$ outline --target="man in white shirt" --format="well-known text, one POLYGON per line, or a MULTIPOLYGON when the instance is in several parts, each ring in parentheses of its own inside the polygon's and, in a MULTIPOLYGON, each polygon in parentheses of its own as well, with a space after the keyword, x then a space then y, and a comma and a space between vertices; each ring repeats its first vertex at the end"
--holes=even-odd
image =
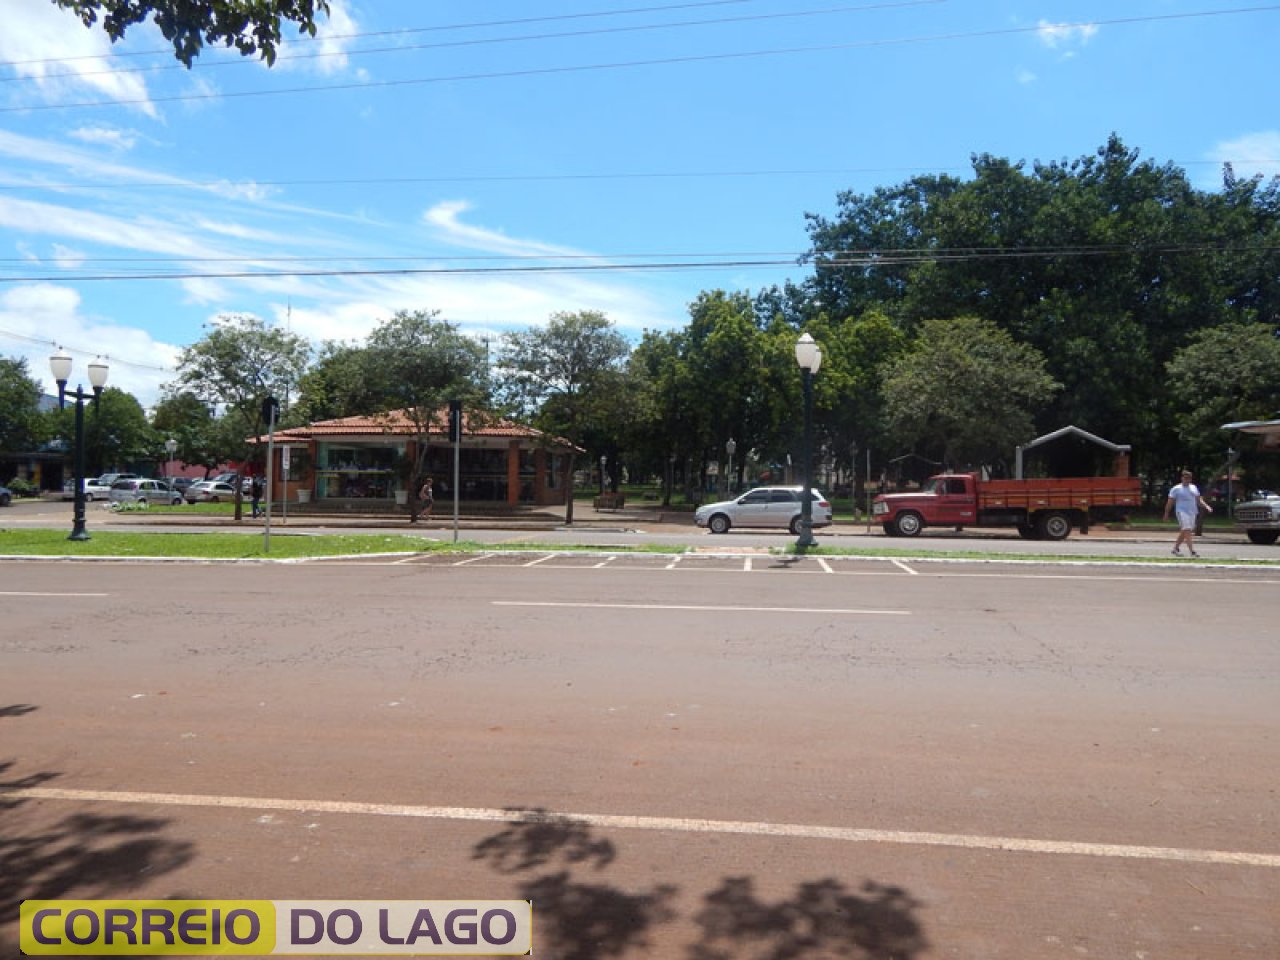
POLYGON ((1198 488, 1192 482, 1192 473, 1184 469, 1181 474, 1181 482, 1170 490, 1164 510, 1163 519, 1167 522, 1171 510, 1175 512, 1179 526, 1179 533, 1172 550, 1173 555, 1181 557, 1181 547, 1184 542, 1191 557, 1199 557, 1194 548, 1194 536, 1198 512, 1202 508, 1208 513, 1212 513, 1212 509, 1202 497, 1198 488))

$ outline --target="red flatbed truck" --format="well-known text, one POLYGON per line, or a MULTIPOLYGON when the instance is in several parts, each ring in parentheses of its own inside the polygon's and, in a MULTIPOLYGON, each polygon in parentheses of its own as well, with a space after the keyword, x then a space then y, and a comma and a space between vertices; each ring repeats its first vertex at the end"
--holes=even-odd
POLYGON ((959 531, 965 527, 1015 527, 1025 539, 1064 540, 1075 526, 1086 534, 1091 523, 1122 519, 1140 504, 1140 480, 1136 477, 1097 477, 982 480, 974 473, 940 475, 930 478, 919 492, 881 494, 873 500, 873 517, 890 536, 916 536, 927 526, 950 527, 959 531))

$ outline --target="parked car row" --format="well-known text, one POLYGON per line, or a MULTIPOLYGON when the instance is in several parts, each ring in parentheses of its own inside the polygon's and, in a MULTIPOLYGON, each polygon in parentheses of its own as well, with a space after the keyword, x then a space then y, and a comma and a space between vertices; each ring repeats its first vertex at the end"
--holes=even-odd
MULTIPOLYGON (((95 478, 87 478, 84 483, 84 499, 89 502, 100 500, 123 503, 145 502, 149 505, 228 501, 235 498, 235 485, 220 478, 227 477, 236 478, 236 474, 225 474, 213 479, 202 481, 184 477, 169 479, 144 478, 132 473, 107 473, 95 478)), ((70 500, 75 498, 75 481, 69 479, 63 486, 62 499, 70 500)), ((245 494, 251 493, 250 479, 244 478, 243 489, 245 494)), ((0 505, 8 501, 0 498, 0 505)))

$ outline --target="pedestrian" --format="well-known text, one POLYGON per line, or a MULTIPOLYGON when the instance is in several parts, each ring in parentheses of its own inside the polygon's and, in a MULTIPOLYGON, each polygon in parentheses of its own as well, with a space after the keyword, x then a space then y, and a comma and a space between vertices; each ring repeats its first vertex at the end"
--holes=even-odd
POLYGON ((251 513, 253 518, 257 518, 261 515, 260 502, 263 490, 263 483, 260 477, 253 477, 250 484, 251 496, 251 513))
POLYGON ((419 492, 418 498, 423 509, 422 513, 425 518, 429 520, 432 518, 432 512, 434 500, 433 491, 433 482, 431 477, 426 477, 419 492))
POLYGON ((1180 483, 1171 488, 1164 508, 1163 519, 1167 522, 1171 510, 1175 512, 1179 528, 1179 533, 1172 550, 1173 556, 1181 556, 1181 546, 1185 543, 1191 557, 1199 557, 1194 547, 1194 539, 1198 515, 1201 509, 1208 513, 1212 513, 1212 509, 1202 496, 1197 486, 1192 483, 1192 473, 1188 470, 1182 470, 1180 483))

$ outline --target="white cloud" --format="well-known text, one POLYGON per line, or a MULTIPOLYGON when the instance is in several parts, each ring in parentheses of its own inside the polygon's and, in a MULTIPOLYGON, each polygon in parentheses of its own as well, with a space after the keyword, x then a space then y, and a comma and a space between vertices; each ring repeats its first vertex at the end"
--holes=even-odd
POLYGON ((60 9, 46 0, 7 0, 4 13, 4 29, 0 31, 0 61, 4 61, 19 79, 7 88, 13 102, 26 104, 38 101, 53 102, 96 94, 117 102, 126 102, 149 116, 156 116, 145 82, 139 75, 120 71, 120 60, 111 60, 111 44, 100 24, 86 29, 73 12, 60 9))
POLYGON ((132 150, 138 139, 137 134, 132 131, 96 126, 80 128, 70 131, 68 135, 72 138, 86 143, 106 146, 114 150, 122 152, 132 150))
POLYGON ((85 316, 81 311, 81 297, 75 290, 54 284, 31 284, 0 290, 0 334, 6 334, 4 355, 26 358, 29 375, 40 382, 45 392, 55 396, 58 388, 50 373, 48 358, 59 345, 73 357, 74 364, 70 386, 86 382, 87 364, 96 356, 104 356, 110 368, 108 384, 133 394, 145 408, 153 406, 159 398, 162 384, 171 379, 179 352, 177 347, 157 341, 144 331, 85 316))
POLYGON ((343 72, 349 65, 348 50, 361 28, 346 4, 331 2, 329 17, 317 17, 317 29, 314 37, 298 33, 294 25, 282 22, 282 34, 284 38, 278 49, 278 57, 274 69, 285 72, 307 70, 323 75, 333 75, 343 72))
POLYGON ((1037 36, 1043 44, 1051 49, 1060 49, 1068 47, 1083 47, 1095 36, 1099 29, 1096 24, 1088 23, 1077 24, 1061 23, 1052 23, 1041 19, 1038 24, 1037 36))
POLYGON ((1016 78, 1017 82, 1021 85, 1028 85, 1036 82, 1038 78, 1035 73, 1024 68, 1017 71, 1016 78))
POLYGON ((1247 134, 1233 140, 1218 143, 1209 153, 1209 158, 1220 164, 1230 162, 1237 177, 1245 178, 1260 174, 1267 178, 1280 175, 1280 131, 1271 130, 1247 134))

